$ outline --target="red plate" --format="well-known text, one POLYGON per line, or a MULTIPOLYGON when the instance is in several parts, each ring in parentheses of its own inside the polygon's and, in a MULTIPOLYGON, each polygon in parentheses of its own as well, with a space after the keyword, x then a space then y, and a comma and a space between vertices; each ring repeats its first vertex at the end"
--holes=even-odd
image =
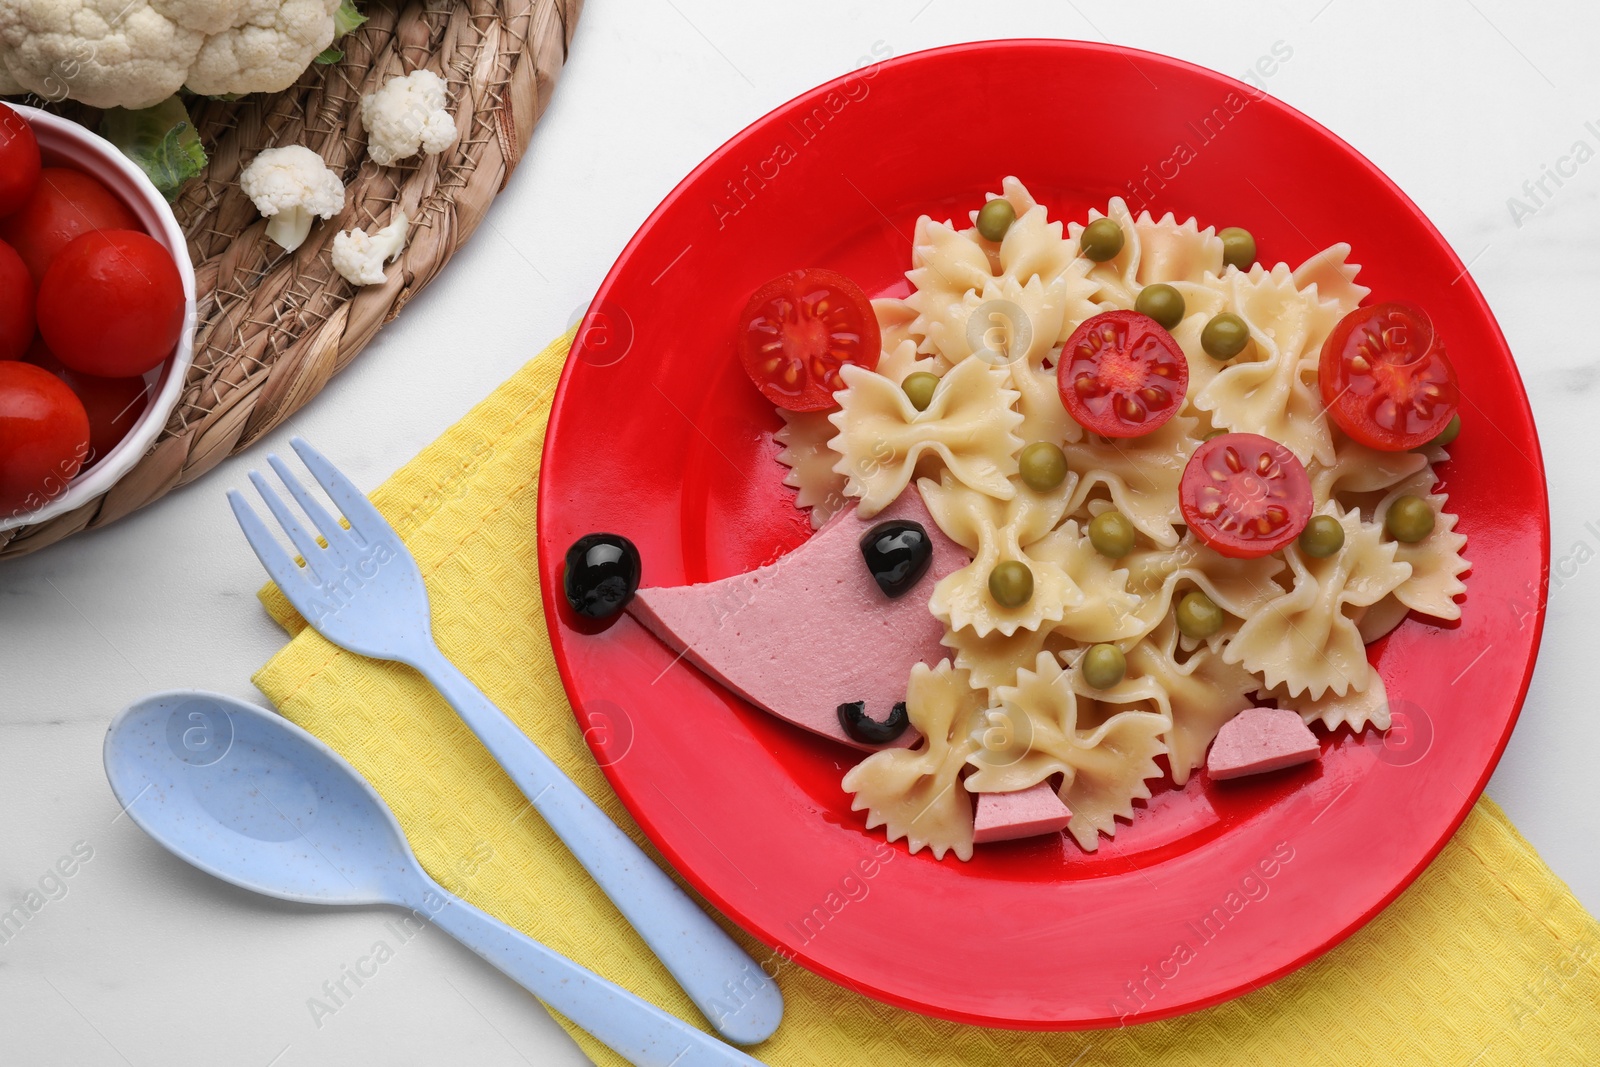
POLYGON ((1309 118, 1224 76, 1161 56, 1081 42, 1017 41, 960 45, 899 58, 820 87, 771 113, 721 147, 670 194, 624 251, 590 308, 555 401, 539 498, 540 568, 557 664, 592 746, 623 801, 674 866, 737 924, 812 970, 868 995, 925 1013, 978 1024, 1045 1029, 1100 1027, 1193 1011, 1270 982, 1337 944, 1394 898, 1444 845, 1478 795, 1506 742, 1526 690, 1543 618, 1549 528, 1543 469, 1525 392, 1499 329, 1462 264, 1423 214, 1369 162, 1309 118), (1212 783, 1202 772, 1182 791, 1162 789, 1094 855, 1059 836, 980 849, 969 864, 886 847, 838 784, 857 755, 774 720, 710 683, 626 617, 602 634, 581 632, 559 602, 559 561, 576 536, 601 529, 628 535, 641 549, 646 585, 676 585, 726 577, 775 559, 810 533, 774 460, 777 418, 746 378, 734 353, 735 322, 748 295, 769 277, 806 265, 842 270, 874 293, 904 293, 915 217, 961 218, 1008 174, 1020 176, 1056 219, 1077 219, 1154 175, 1140 195, 1153 210, 1254 231, 1263 260, 1297 263, 1334 242, 1349 241, 1375 299, 1414 300, 1432 313, 1460 370, 1465 428, 1444 474, 1474 568, 1459 625, 1411 620, 1370 651, 1388 684, 1396 725, 1387 737, 1342 731, 1325 742, 1321 764, 1258 780, 1212 783))

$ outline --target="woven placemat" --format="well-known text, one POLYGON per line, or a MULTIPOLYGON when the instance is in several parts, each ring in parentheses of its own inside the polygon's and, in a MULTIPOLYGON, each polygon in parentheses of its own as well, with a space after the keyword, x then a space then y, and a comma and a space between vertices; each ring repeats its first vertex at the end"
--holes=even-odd
MULTIPOLYGON (((584 0, 369 0, 359 5, 370 21, 338 42, 345 56, 332 65, 314 65, 287 91, 232 101, 191 99, 190 112, 211 160, 204 174, 184 187, 174 207, 196 266, 199 325, 185 389, 161 436, 136 467, 103 496, 53 520, 0 533, 0 559, 28 554, 77 532, 111 523, 194 479, 280 424, 320 391, 445 264, 474 230, 522 157, 566 59, 584 0), (238 174, 260 149, 298 143, 316 150, 346 182, 347 202, 340 216, 317 225, 303 247, 289 255, 265 237, 265 222, 238 186, 238 174), (460 136, 451 149, 381 169, 369 159, 357 117, 359 99, 394 75, 426 67, 446 77, 460 136), (396 205, 413 220, 408 244, 382 284, 357 289, 332 270, 331 245, 338 231, 385 222, 396 205)), ((95 128, 99 113, 70 104, 54 109, 95 128)))

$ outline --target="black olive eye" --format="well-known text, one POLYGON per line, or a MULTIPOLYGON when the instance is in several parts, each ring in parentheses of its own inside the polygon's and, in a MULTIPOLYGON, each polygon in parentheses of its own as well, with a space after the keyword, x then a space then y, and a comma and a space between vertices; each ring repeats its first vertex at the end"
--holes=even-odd
POLYGON ((848 736, 863 744, 882 745, 893 741, 903 734, 909 724, 907 709, 904 702, 899 702, 894 705, 887 719, 881 722, 871 719, 866 714, 863 700, 838 705, 837 712, 840 724, 848 736))
POLYGON ((641 562, 637 548, 625 537, 607 533, 592 533, 579 538, 568 550, 565 557, 564 592, 569 605, 576 614, 595 619, 611 618, 622 610, 637 591, 641 575, 641 562))
POLYGON ((914 587, 931 564, 932 546, 930 538, 922 525, 911 520, 889 520, 874 527, 861 538, 860 546, 869 571, 881 590, 891 598, 899 597, 914 587))

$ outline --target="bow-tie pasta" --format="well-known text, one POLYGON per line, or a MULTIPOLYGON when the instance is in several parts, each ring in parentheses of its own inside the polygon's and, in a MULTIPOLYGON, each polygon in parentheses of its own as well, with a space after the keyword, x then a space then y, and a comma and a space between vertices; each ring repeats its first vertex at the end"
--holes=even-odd
MULTIPOLYGON (((869 755, 843 778, 867 824, 918 850, 969 858, 974 848, 974 798, 1050 784, 1071 813, 1066 832, 1087 852, 1131 818, 1163 772, 1181 789, 1201 765, 1220 728, 1245 708, 1277 703, 1323 730, 1388 730, 1390 691, 1364 649, 1416 611, 1445 621, 1460 617, 1465 542, 1436 475, 1447 437, 1392 452, 1362 443, 1324 408, 1318 370, 1325 342, 1368 295, 1346 245, 1335 244, 1295 267, 1248 262, 1235 233, 1130 208, 1121 198, 1065 226, 1014 176, 958 223, 921 216, 913 233, 908 294, 872 301, 883 349, 874 370, 846 364, 832 414, 786 412, 776 437, 788 484, 817 527, 851 500, 870 519, 907 490, 918 493, 935 527, 971 561, 944 573, 925 595, 952 659, 915 667, 907 683, 906 715, 922 740, 869 755), (1259 435, 1286 448, 1303 466, 1321 541, 1279 540, 1271 550, 1224 555, 1213 533, 1191 526, 1179 498, 1187 467, 1202 443, 1221 433, 1259 435), (1063 398, 1060 363, 1087 353, 1081 332, 1069 357, 1063 347, 1085 321, 1103 313, 1132 311, 1155 318, 1188 367, 1186 386, 1153 430, 1122 438, 1085 430, 1082 392, 1063 398), (1234 354, 1216 353, 1207 331, 1219 316, 1238 316, 1246 341, 1234 354), (1094 646, 1121 665, 1114 676, 1088 670, 1094 646), (1388 528, 1397 506, 1414 525, 1388 528)), ((1076 370, 1075 389, 1096 388, 1076 370)))

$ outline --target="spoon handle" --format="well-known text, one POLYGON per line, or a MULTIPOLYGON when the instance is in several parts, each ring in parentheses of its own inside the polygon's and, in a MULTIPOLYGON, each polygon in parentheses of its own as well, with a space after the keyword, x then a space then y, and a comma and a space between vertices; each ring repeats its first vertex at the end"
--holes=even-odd
POLYGON ((554 1009, 638 1067, 736 1067, 760 1063, 737 1048, 720 1041, 524 935, 430 881, 422 909, 437 926, 508 975, 554 1009))
POLYGON ((747 953, 622 831, 574 782, 436 648, 413 665, 437 688, 653 951, 719 1034, 739 1044, 755 1044, 771 1036, 781 1021, 784 1003, 777 986, 747 953))

